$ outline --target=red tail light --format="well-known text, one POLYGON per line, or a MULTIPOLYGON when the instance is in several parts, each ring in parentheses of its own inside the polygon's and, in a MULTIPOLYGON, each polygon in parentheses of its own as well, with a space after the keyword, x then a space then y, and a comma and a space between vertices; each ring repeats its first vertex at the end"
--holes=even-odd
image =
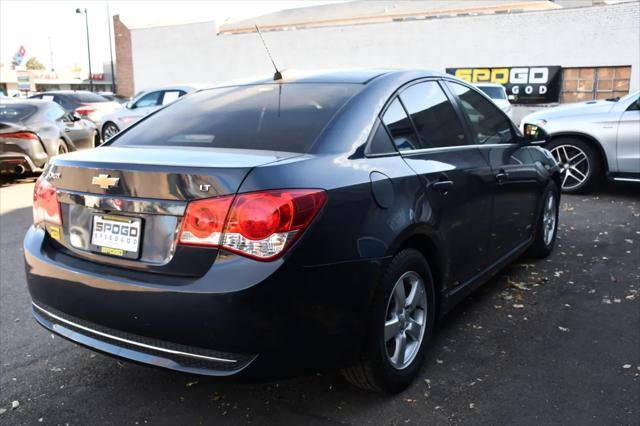
POLYGON ((56 188, 49 182, 41 177, 37 179, 34 190, 33 201, 33 215, 35 224, 39 224, 43 222, 60 225, 62 224, 60 205, 57 200, 56 193, 56 188))
POLYGON ((7 138, 18 139, 22 139, 38 141, 39 140, 38 136, 34 133, 24 131, 26 132, 20 132, 10 133, 0 134, 0 137, 7 138))
POLYGON ((75 111, 78 115, 84 116, 89 115, 95 112, 96 110, 95 108, 88 106, 80 106, 82 107, 78 107, 75 111))
POLYGON ((189 203, 183 222, 179 240, 183 244, 194 244, 220 247, 250 257, 261 260, 271 260, 279 257, 308 226, 326 201, 326 193, 321 190, 296 190, 274 190, 236 195, 196 201, 189 203))
POLYGON ((231 204, 233 200, 233 196, 226 196, 224 197, 206 199, 190 202, 184 216, 179 238, 179 242, 183 244, 218 246, 220 242, 220 238, 224 227, 224 223, 231 204))

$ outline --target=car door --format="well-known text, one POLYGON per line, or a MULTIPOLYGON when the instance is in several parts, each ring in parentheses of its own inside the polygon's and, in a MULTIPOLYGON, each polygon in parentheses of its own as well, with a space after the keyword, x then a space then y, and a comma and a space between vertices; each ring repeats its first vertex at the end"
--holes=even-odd
POLYGON ((86 121, 77 119, 65 111, 58 104, 51 104, 47 113, 47 117, 54 121, 60 130, 60 133, 65 135, 65 139, 71 143, 75 149, 83 149, 92 148, 94 143, 93 138, 93 128, 88 126, 86 121))
POLYGON ((636 96, 635 100, 633 100, 621 116, 619 122, 617 132, 617 154, 618 172, 623 173, 640 174, 640 98, 636 96))
POLYGON ((544 166, 539 162, 535 162, 530 150, 536 148, 520 144, 522 139, 514 125, 503 112, 482 94, 469 86, 448 80, 447 85, 457 100, 471 131, 473 140, 483 157, 490 166, 491 176, 486 183, 492 194, 492 223, 489 246, 489 257, 492 262, 496 262, 526 244, 531 238, 537 216, 537 211, 546 180, 545 175, 539 168, 544 166))
POLYGON ((486 267, 488 242, 491 219, 490 215, 491 199, 479 173, 486 172, 488 166, 476 147, 472 145, 456 110, 437 80, 427 80, 405 87, 389 105, 382 116, 382 120, 392 137, 396 148, 413 171, 420 176, 428 210, 422 213, 431 226, 436 228, 442 251, 442 257, 447 262, 446 269, 445 285, 451 288, 466 283, 486 267))

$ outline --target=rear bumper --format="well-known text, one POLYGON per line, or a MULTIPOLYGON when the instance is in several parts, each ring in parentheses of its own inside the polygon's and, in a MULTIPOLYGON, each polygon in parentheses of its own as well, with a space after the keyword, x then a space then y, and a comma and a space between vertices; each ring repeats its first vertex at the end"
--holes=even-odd
POLYGON ((213 267, 201 278, 171 277, 122 269, 79 259, 56 249, 43 230, 33 227, 27 232, 24 242, 27 281, 34 305, 34 317, 44 327, 70 340, 93 349, 135 361, 186 372, 219 376, 238 375, 271 376, 345 362, 359 354, 364 342, 369 303, 381 260, 367 260, 312 267, 296 266, 294 262, 258 262, 236 256, 216 260, 213 267))
POLYGON ((185 372, 195 374, 222 376, 237 374, 255 360, 256 356, 208 351, 181 345, 177 345, 162 341, 158 341, 113 330, 72 317, 48 307, 32 302, 32 313, 37 322, 45 328, 69 340, 89 348, 112 355, 126 358, 138 362, 185 372))
MULTIPOLYGON (((36 165, 29 155, 21 153, 11 152, 0 154, 0 173, 9 173, 36 172, 41 171, 41 168, 36 165), (18 169, 22 168, 22 170, 18 169)), ((45 155, 45 163, 46 161, 46 153, 45 155)))

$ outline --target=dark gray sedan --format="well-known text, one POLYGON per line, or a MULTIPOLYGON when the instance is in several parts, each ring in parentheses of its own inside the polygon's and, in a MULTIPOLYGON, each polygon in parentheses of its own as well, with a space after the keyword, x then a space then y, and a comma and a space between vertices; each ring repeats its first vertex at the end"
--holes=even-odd
POLYGON ((100 143, 99 135, 93 123, 68 113, 54 102, 35 100, 25 101, 3 101, 0 105, 0 171, 18 174, 40 171, 52 156, 81 149, 92 148, 100 143))

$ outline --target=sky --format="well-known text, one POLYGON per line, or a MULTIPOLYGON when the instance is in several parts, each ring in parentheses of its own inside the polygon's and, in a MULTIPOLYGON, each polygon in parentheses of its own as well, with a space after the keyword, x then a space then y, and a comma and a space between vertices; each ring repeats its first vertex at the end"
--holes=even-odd
POLYGON ((227 19, 235 20, 269 13, 280 10, 329 3, 333 1, 124 1, 46 1, 0 0, 0 62, 9 67, 12 58, 22 44, 26 50, 24 61, 32 57, 37 58, 48 70, 52 68, 51 51, 53 55, 53 67, 58 71, 66 71, 76 64, 87 71, 87 47, 84 15, 75 13, 76 8, 87 9, 91 50, 92 73, 103 73, 103 63, 109 62, 109 20, 108 7, 111 16, 119 13, 125 23, 137 26, 151 25, 161 22, 198 22, 214 20, 220 25, 227 19))

